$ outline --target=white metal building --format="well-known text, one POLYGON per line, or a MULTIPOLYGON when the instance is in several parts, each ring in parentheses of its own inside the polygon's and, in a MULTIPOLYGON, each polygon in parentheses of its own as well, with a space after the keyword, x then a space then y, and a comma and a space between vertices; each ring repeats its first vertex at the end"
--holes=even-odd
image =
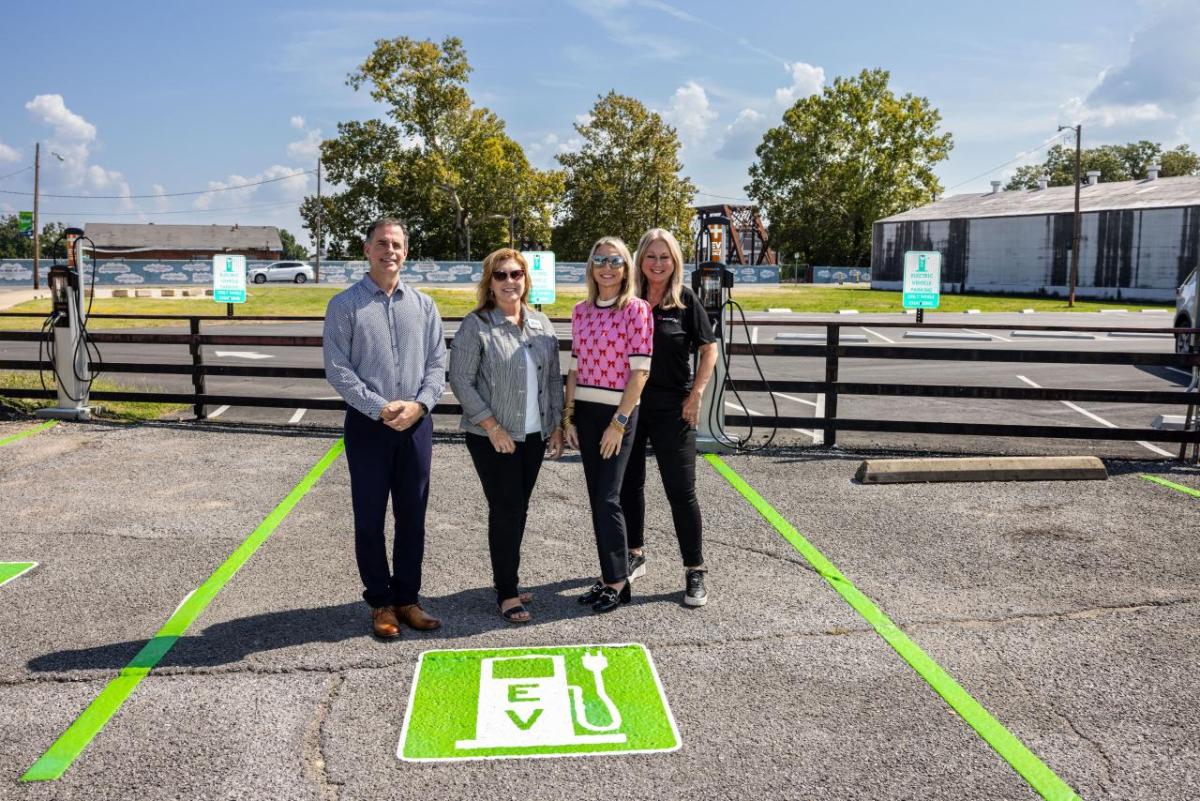
MULTIPOLYGON (((960 194, 874 222, 872 246, 872 287, 898 290, 903 280, 903 254, 910 250, 934 250, 943 253, 942 279, 945 291, 1036 293, 1065 297, 1068 289, 1073 227, 1074 188, 1070 186, 1001 192, 996 181, 990 194, 960 194)), ((1089 183, 1081 188, 1081 240, 1077 296, 1137 300, 1168 300, 1200 259, 1200 177, 1157 178, 1154 166, 1148 179, 1098 184, 1098 174, 1089 173, 1089 183)))

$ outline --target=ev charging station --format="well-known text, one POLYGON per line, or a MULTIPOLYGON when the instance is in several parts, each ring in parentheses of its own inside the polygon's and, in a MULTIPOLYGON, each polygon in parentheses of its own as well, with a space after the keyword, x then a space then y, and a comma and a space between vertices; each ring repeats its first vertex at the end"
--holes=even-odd
POLYGON ((727 241, 730 227, 728 218, 714 215, 699 232, 696 251, 697 259, 704 255, 707 259, 697 265, 692 275, 692 287, 713 325, 718 349, 718 355, 713 377, 707 386, 702 400, 698 423, 697 451, 731 453, 737 447, 737 440, 724 432, 724 386, 727 374, 727 359, 725 342, 726 332, 723 322, 724 309, 734 283, 733 274, 726 266, 727 241))
POLYGON ((93 411, 88 402, 92 379, 89 369, 86 341, 86 315, 83 293, 83 283, 80 279, 83 258, 82 229, 69 228, 64 231, 67 254, 65 265, 55 263, 49 272, 48 281, 52 297, 52 313, 46 324, 52 328, 52 360, 57 392, 57 406, 38 410, 34 413, 40 417, 70 420, 89 420, 93 411))

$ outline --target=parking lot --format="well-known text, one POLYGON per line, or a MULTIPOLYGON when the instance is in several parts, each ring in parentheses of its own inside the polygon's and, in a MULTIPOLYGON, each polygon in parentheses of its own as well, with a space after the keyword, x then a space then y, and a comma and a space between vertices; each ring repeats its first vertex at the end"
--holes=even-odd
MULTIPOLYGON (((482 496, 461 440, 447 432, 436 436, 424 588, 426 607, 446 620, 443 629, 385 644, 371 639, 354 563, 348 477, 335 437, 318 430, 213 424, 61 424, 0 446, 0 518, 5 521, 0 560, 38 564, 0 586, 0 797, 17 799, 262 798, 326 799, 628 796, 635 798, 1019 799, 1023 798, 1192 799, 1200 792, 1200 685, 1193 669, 1200 655, 1200 566, 1195 547, 1197 496, 1144 479, 1145 474, 1200 492, 1200 472, 1171 462, 1108 460, 1109 481, 863 486, 851 481, 859 456, 788 447, 756 456, 728 456, 699 470, 712 601, 698 610, 681 605, 682 575, 663 497, 649 477, 648 575, 635 583, 633 604, 600 617, 574 603, 596 570, 579 461, 548 462, 535 494, 523 554, 522 582, 534 593, 532 624, 511 627, 497 615, 490 586, 482 496), (651 657, 678 736, 674 747, 629 754, 412 762, 397 756, 418 660, 424 652, 449 649, 551 648, 588 644, 601 651, 641 643, 651 657), (21 782, 33 767, 61 777, 21 782)), ((0 442, 35 426, 19 420, 0 424, 0 442)), ((641 719, 627 705, 623 732, 635 733, 641 719)), ((446 706, 445 725, 470 727, 446 706)), ((612 698, 626 706, 617 675, 612 698)))

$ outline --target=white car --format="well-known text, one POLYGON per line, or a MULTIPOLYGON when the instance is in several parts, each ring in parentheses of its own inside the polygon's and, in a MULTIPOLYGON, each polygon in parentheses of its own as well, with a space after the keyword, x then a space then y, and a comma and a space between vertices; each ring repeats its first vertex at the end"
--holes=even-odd
POLYGON ((247 272, 247 280, 256 284, 260 284, 269 281, 286 281, 300 284, 314 280, 314 270, 310 265, 299 261, 277 261, 264 266, 250 268, 247 272))
MULTIPOLYGON (((1173 327, 1180 328, 1192 328, 1200 325, 1197 321, 1192 319, 1195 308, 1196 296, 1198 289, 1197 282, 1198 270, 1194 270, 1177 290, 1176 314, 1173 327)), ((1182 334, 1176 334, 1175 341, 1175 348, 1177 353, 1186 353, 1197 348, 1193 346, 1190 350, 1188 340, 1192 337, 1182 334)))

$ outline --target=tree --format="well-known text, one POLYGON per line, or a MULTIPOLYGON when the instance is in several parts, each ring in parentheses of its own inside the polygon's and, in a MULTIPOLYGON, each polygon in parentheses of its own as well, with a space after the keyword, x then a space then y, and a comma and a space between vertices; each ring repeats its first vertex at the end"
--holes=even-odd
MULTIPOLYGON (((1087 172, 1099 169, 1101 182, 1140 180, 1147 176, 1146 166, 1153 163, 1160 163, 1160 178, 1200 174, 1200 157, 1185 144, 1164 152, 1160 143, 1143 140, 1122 145, 1104 145, 1080 150, 1080 178, 1085 181, 1087 172)), ((1049 176, 1049 186, 1072 186, 1074 181, 1074 148, 1059 144, 1049 147, 1045 161, 1039 165, 1022 165, 1005 186, 1005 190, 1034 189, 1042 175, 1049 176)))
POLYGON ((750 168, 749 196, 761 205, 770 225, 771 246, 778 252, 799 254, 806 263, 857 266, 869 263, 872 224, 876 220, 932 201, 941 188, 933 172, 934 165, 947 158, 952 146, 952 135, 937 131, 942 117, 927 99, 909 94, 897 98, 888 87, 890 73, 881 69, 864 69, 857 77, 838 77, 818 95, 800 99, 783 114, 782 124, 767 131, 756 152, 757 160, 750 168))
POLYGON ((283 247, 282 254, 282 258, 288 260, 298 260, 303 261, 308 259, 308 254, 307 250, 298 244, 294 236, 285 229, 280 228, 279 231, 281 242, 283 247))
MULTIPOLYGON (((13 259, 33 259, 33 238, 20 233, 19 215, 13 214, 0 217, 0 258, 13 259)), ((61 223, 51 222, 43 226, 40 241, 40 254, 42 259, 65 258, 65 246, 61 243, 54 247, 65 228, 61 223)))
MULTIPOLYGON (((411 254, 468 258, 514 240, 524 232, 547 232, 562 181, 559 174, 531 168, 520 145, 505 134, 505 124, 492 111, 474 105, 465 87, 470 68, 460 40, 450 36, 438 44, 401 37, 377 41, 373 52, 346 82, 356 90, 369 87, 371 98, 387 106, 388 120, 339 123, 337 138, 322 143, 322 161, 331 182, 345 191, 322 199, 322 224, 330 255, 361 256, 361 229, 373 218, 384 215, 400 216, 409 224, 411 254)), ((306 198, 300 209, 308 230, 315 230, 318 208, 315 197, 306 198)))
POLYGON ((680 143, 674 128, 636 99, 611 92, 598 98, 587 121, 574 124, 583 144, 578 150, 556 156, 565 171, 565 180, 562 219, 554 232, 553 247, 559 258, 576 261, 586 258, 594 241, 604 234, 620 236, 633 248, 644 231, 655 226, 673 231, 685 249, 685 258, 690 251, 695 185, 680 173, 683 167, 678 158, 680 143))

